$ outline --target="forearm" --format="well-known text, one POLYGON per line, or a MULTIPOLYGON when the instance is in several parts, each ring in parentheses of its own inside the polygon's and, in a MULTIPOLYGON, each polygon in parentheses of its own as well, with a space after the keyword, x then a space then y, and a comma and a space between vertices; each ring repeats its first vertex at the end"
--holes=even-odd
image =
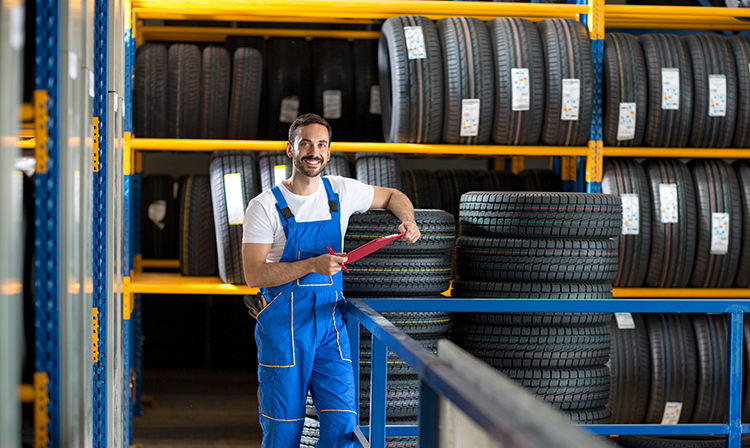
POLYGON ((385 208, 392 213, 403 222, 410 221, 414 222, 415 220, 414 208, 411 202, 407 196, 398 190, 393 190, 385 208))
POLYGON ((313 272, 313 262, 309 259, 292 262, 285 262, 271 263, 267 262, 251 264, 252 263, 244 263, 244 269, 245 279, 248 286, 258 288, 279 286, 296 280, 304 276, 313 272))

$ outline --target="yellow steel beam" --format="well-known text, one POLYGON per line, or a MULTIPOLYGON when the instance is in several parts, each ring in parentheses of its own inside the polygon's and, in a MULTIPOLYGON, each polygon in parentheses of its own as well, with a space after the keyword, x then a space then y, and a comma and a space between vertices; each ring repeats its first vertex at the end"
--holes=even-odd
MULTIPOLYGON (((554 156, 575 155, 586 156, 588 152, 587 147, 533 146, 468 145, 417 144, 357 143, 353 142, 332 142, 331 151, 346 152, 378 152, 441 155, 471 155, 486 156, 509 155, 534 156, 554 156)), ((131 141, 132 150, 149 151, 203 151, 226 150, 284 150, 286 143, 281 141, 225 140, 191 139, 156 139, 136 138, 131 141)))
POLYGON ((379 39, 380 32, 372 31, 328 30, 288 29, 242 28, 183 27, 170 26, 145 26, 140 28, 143 41, 189 41, 212 42, 223 42, 229 36, 289 37, 306 38, 332 38, 355 39, 379 39))
POLYGON ((20 402, 25 403, 33 403, 35 396, 35 390, 33 384, 21 384, 18 388, 18 397, 20 402))
MULTIPOLYGON (((350 24, 372 24, 375 22, 371 19, 360 19, 328 18, 324 17, 318 18, 279 16, 271 16, 267 15, 261 16, 255 16, 251 14, 246 14, 239 17, 243 22, 302 23, 350 24)), ((215 14, 207 15, 191 13, 172 13, 170 14, 143 12, 138 13, 138 20, 147 19, 189 20, 218 21, 232 22, 238 20, 238 16, 226 14, 215 14)))
POLYGON ((674 298, 678 299, 687 298, 730 299, 750 299, 750 289, 746 288, 613 288, 613 296, 616 298, 674 298))
POLYGON ((197 294, 220 295, 233 295, 256 294, 259 290, 243 285, 223 284, 219 277, 186 277, 179 274, 161 273, 135 273, 131 279, 130 288, 130 293, 143 294, 153 293, 156 294, 197 294))
POLYGON ((179 260, 163 259, 141 259, 140 264, 140 268, 149 268, 168 269, 179 268, 179 260))
POLYGON ((735 31, 750 30, 750 23, 738 21, 734 23, 721 24, 701 23, 671 22, 662 22, 628 21, 610 20, 605 20, 607 28, 626 29, 639 29, 648 28, 668 30, 682 30, 686 29, 704 31, 717 31, 730 30, 735 31))
POLYGON ((677 6, 635 5, 605 5, 604 11, 605 17, 609 17, 613 18, 626 16, 642 18, 646 19, 657 16, 663 20, 671 20, 675 17, 680 16, 713 17, 750 17, 750 9, 744 8, 711 7, 677 6))
POLYGON ((750 158, 750 149, 730 149, 708 148, 655 148, 643 147, 639 148, 633 147, 604 147, 603 151, 604 157, 660 157, 683 158, 750 158))
POLYGON ((31 103, 23 103, 20 108, 20 112, 19 116, 20 116, 22 122, 33 122, 35 114, 34 107, 31 103))

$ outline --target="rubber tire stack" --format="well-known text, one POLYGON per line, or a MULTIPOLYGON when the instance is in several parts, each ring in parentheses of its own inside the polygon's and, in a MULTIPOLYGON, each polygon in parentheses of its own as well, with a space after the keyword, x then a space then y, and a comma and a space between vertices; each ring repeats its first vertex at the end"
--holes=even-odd
POLYGON ((357 180, 370 185, 391 188, 400 189, 400 173, 394 153, 382 153, 360 152, 355 155, 355 171, 357 180))
MULTIPOLYGON (((605 299, 611 297, 611 286, 607 282, 615 277, 617 269, 617 246, 611 238, 619 233, 622 221, 620 198, 611 195, 589 194, 470 192, 461 196, 460 223, 463 235, 456 240, 456 265, 459 279, 453 283, 453 297, 475 298, 486 297, 520 300, 527 298, 563 299, 605 299)), ((457 313, 450 334, 451 339, 468 351, 501 371, 559 410, 572 422, 592 424, 609 422, 610 412, 605 407, 608 401, 610 375, 605 365, 609 357, 611 339, 607 313, 457 313)))
POLYGON ((218 271, 216 240, 210 236, 215 234, 215 227, 212 204, 210 182, 209 176, 197 175, 184 178, 180 184, 179 203, 179 244, 178 248, 180 273, 185 276, 216 276, 218 271))

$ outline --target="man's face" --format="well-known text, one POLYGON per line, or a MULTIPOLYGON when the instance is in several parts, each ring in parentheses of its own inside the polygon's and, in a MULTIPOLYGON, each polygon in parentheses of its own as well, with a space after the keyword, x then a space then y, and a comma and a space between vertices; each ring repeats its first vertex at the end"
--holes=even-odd
POLYGON ((292 158, 294 167, 301 173, 309 177, 314 177, 319 175, 327 164, 330 158, 329 137, 328 132, 325 126, 317 124, 312 124, 298 128, 298 132, 294 142, 287 149, 288 156, 292 158))

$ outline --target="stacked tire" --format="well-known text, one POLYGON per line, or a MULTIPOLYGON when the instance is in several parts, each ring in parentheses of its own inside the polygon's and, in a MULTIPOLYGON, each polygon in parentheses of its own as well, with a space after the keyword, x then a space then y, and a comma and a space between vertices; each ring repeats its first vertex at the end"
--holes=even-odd
MULTIPOLYGON (((452 295, 460 298, 545 299, 568 299, 591 300, 612 298, 609 282, 617 272, 617 246, 611 239, 620 230, 622 209, 619 198, 609 195, 585 194, 470 192, 461 196, 460 223, 463 235, 456 240, 456 261, 458 280, 454 281, 452 295)), ((605 365, 609 357, 611 337, 607 322, 612 316, 607 313, 464 313, 455 315, 450 334, 451 339, 468 351, 498 369, 565 414, 574 423, 603 423, 609 421, 609 411, 605 408, 609 395, 609 372, 605 365)))

